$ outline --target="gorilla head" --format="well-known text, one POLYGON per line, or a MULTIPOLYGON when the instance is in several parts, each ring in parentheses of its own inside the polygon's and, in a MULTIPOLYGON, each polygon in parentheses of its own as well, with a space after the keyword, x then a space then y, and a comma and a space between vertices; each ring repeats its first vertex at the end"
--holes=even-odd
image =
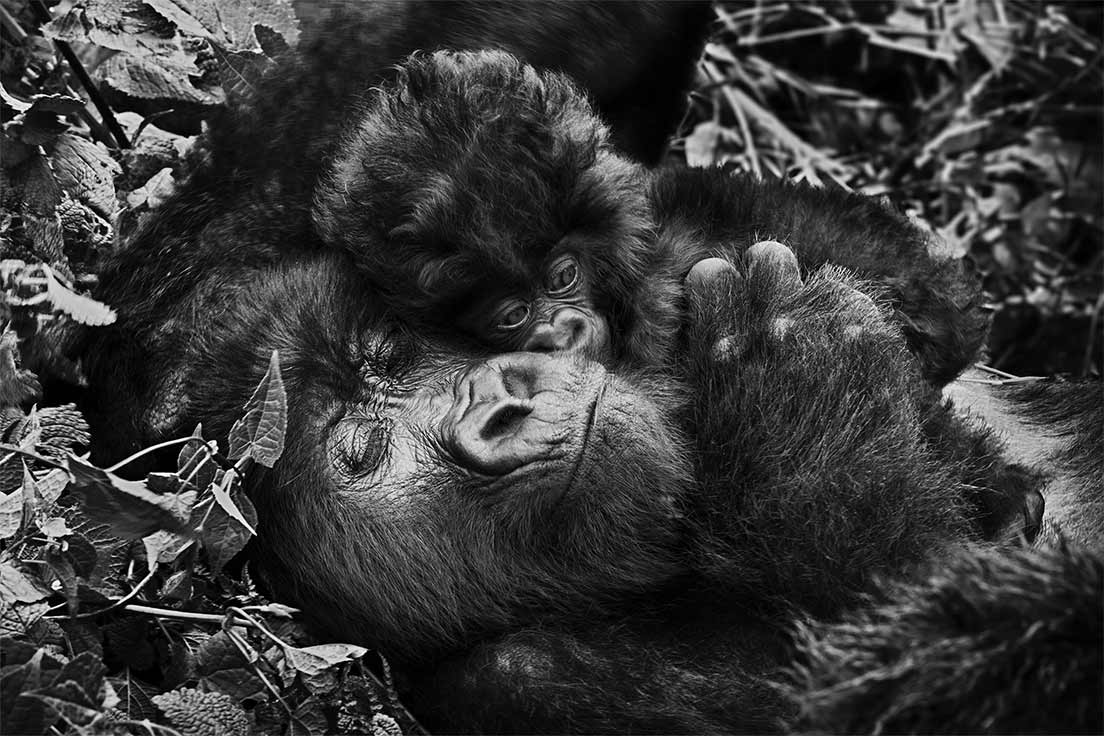
POLYGON ((585 350, 594 357, 625 356, 630 333, 647 330, 647 341, 668 346, 677 323, 673 297, 655 305, 659 295, 677 291, 678 276, 670 284, 651 226, 645 169, 614 150, 609 128, 599 119, 589 100, 564 74, 543 73, 502 51, 464 53, 440 51, 429 55, 414 55, 399 67, 396 82, 374 89, 359 110, 315 195, 314 220, 324 241, 351 253, 363 272, 401 314, 424 329, 462 330, 495 350, 585 350))
POLYGON ((264 366, 257 358, 278 348, 290 402, 287 449, 276 469, 256 480, 254 498, 262 520, 257 541, 265 575, 280 596, 303 604, 326 629, 347 639, 382 645, 395 656, 415 656, 457 643, 463 634, 506 627, 522 612, 599 605, 604 598, 651 587, 680 570, 676 554, 680 499, 691 472, 671 413, 679 394, 671 381, 658 382, 646 376, 613 376, 599 364, 541 354, 515 353, 480 361, 455 348, 446 350, 388 322, 341 261, 333 259, 273 269, 251 283, 250 298, 208 353, 211 364, 193 366, 186 392, 205 425, 220 434, 264 366))

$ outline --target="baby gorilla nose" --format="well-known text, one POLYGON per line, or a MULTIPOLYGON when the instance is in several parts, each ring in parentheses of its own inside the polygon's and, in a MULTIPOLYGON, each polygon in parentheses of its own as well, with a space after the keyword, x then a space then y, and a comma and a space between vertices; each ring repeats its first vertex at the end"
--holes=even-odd
POLYGON ((608 332, 602 319, 590 312, 574 307, 563 307, 554 312, 551 319, 535 326, 523 347, 527 351, 539 352, 562 351, 568 352, 587 351, 589 355, 601 360, 607 350, 608 332))

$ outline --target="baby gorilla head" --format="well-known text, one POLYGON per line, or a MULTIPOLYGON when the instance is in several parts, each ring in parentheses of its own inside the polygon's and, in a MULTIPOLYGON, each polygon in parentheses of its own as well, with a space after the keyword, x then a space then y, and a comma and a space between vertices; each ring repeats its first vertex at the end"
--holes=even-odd
POLYGON ((484 51, 471 53, 445 52, 410 57, 392 85, 374 89, 348 131, 338 156, 315 196, 314 219, 325 241, 351 252, 365 274, 400 315, 424 328, 460 328, 485 345, 508 350, 584 350, 601 359, 638 352, 629 346, 631 333, 670 335, 673 310, 655 292, 677 294, 677 289, 648 275, 660 272, 661 254, 649 235, 649 217, 642 168, 620 157, 611 147, 608 131, 581 92, 562 74, 540 73, 504 52, 484 51))

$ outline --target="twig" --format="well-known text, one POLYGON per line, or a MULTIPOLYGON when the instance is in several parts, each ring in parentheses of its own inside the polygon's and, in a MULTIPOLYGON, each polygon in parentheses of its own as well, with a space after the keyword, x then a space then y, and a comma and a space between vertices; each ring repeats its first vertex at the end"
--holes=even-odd
POLYGON ((0 451, 11 453, 0 460, 0 465, 8 461, 12 455, 18 454, 63 471, 72 479, 72 476, 67 465, 38 454, 32 451, 23 449, 16 446, 5 443, 0 443, 0 451))
MULTIPOLYGON (((288 715, 294 718, 294 712, 281 695, 279 689, 274 686, 262 670, 254 664, 252 670, 276 699, 284 708, 288 715)), ((247 649, 248 642, 244 641, 241 636, 232 631, 226 630, 225 632, 227 636, 235 646, 246 662, 252 664, 254 660, 247 649)), ((258 658, 260 658, 260 652, 255 652, 258 658)))
POLYGON ((8 11, 3 5, 0 5, 0 25, 12 35, 16 43, 23 44, 28 35, 23 29, 18 22, 8 11))
POLYGON ((1019 377, 1000 370, 988 365, 980 363, 975 363, 973 367, 981 371, 990 373, 1006 379, 1014 379, 1019 377))
POLYGON ((197 621, 222 625, 228 620, 232 626, 253 628, 254 624, 248 621, 216 614, 207 614, 158 608, 139 604, 130 604, 124 607, 126 611, 149 614, 161 618, 166 618, 182 620, 197 621))
MULTIPOLYGON (((99 615, 124 605, 138 595, 142 589, 153 577, 157 569, 157 565, 154 566, 147 575, 128 593, 104 608, 95 611, 77 614, 72 614, 65 616, 46 616, 45 618, 61 619, 66 620, 91 618, 99 615)), ((49 610, 54 610, 61 607, 59 606, 49 610)))
POLYGON ((243 609, 238 607, 229 607, 229 612, 239 615, 250 623, 252 627, 258 630, 278 646, 284 649, 293 648, 274 634, 264 625, 254 617, 243 609))
MULTIPOLYGON (((130 142, 125 132, 115 117, 113 112, 100 93, 99 89, 91 79, 70 45, 64 41, 54 39, 53 43, 68 64, 101 116, 103 123, 111 133, 120 150, 130 148, 130 142)), ((35 0, 29 5, 42 24, 51 22, 52 17, 48 9, 42 4, 41 0, 35 0)))
POLYGON ((227 470, 233 468, 233 463, 219 452, 212 450, 202 438, 193 436, 164 441, 143 449, 120 461, 114 465, 104 470, 108 472, 115 472, 120 468, 146 455, 164 448, 191 442, 198 442, 209 454, 214 460, 227 470))

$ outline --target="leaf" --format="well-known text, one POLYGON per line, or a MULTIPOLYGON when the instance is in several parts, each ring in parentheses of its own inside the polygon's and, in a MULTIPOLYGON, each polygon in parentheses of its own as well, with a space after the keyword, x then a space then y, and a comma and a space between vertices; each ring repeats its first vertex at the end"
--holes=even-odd
POLYGON ((271 354, 269 368, 245 408, 245 415, 233 425, 230 434, 230 458, 235 461, 245 457, 250 457, 261 465, 271 468, 283 452, 287 420, 287 400, 280 369, 278 351, 274 350, 271 354))
POLYGON ((87 726, 101 713, 97 707, 85 705, 83 701, 88 700, 87 694, 83 692, 76 683, 67 682, 56 686, 51 686, 50 691, 58 694, 48 695, 35 691, 24 693, 25 697, 34 698, 44 703, 52 712, 55 718, 62 717, 67 721, 77 726, 87 726))
POLYGON ((312 695, 304 701, 296 708, 289 724, 289 733, 293 736, 312 736, 326 733, 328 722, 323 707, 322 701, 317 697, 312 695))
POLYGON ((123 676, 108 678, 119 698, 116 708, 121 711, 127 720, 138 721, 157 718, 158 713, 151 699, 154 695, 158 694, 158 690, 134 677, 128 667, 123 676))
POLYGON ((178 29, 186 34, 207 39, 211 35, 200 21, 191 15, 190 8, 181 7, 180 3, 170 0, 145 0, 146 4, 163 17, 175 24, 178 29))
POLYGON ((22 490, 16 490, 6 494, 0 494, 0 540, 8 539, 16 534, 22 526, 24 501, 22 490))
MULTIPOLYGON (((48 658, 44 650, 38 648, 29 660, 19 666, 5 667, 0 678, 0 713, 5 733, 43 734, 50 724, 45 721, 45 709, 41 703, 31 698, 22 697, 25 692, 37 688, 44 682, 52 681, 57 665, 48 658), (52 672, 47 672, 43 666, 44 663, 56 665, 49 668, 52 672)), ((4 638, 5 652, 9 643, 13 643, 14 639, 4 638)))
POLYGON ((154 494, 143 482, 126 480, 72 456, 69 459, 69 469, 74 478, 71 488, 74 496, 80 500, 84 512, 91 520, 109 525, 115 535, 129 539, 138 539, 161 529, 181 533, 187 533, 187 522, 195 498, 186 493, 175 496, 154 494))
POLYGON ((253 29, 259 45, 263 53, 271 59, 275 59, 282 56, 290 51, 290 46, 282 34, 269 26, 264 24, 256 24, 253 29))
POLYGON ((687 165, 693 167, 713 167, 716 162, 716 150, 721 134, 722 128, 716 122, 707 121, 697 125, 686 140, 685 147, 687 165))
POLYGON ((37 492, 45 503, 52 504, 58 499, 63 491, 67 486, 69 482, 68 474, 63 470, 59 468, 53 468, 40 477, 36 477, 35 481, 37 492))
POLYGON ((110 0, 75 6, 64 15, 41 27, 40 31, 48 38, 70 42, 89 43, 127 53, 123 55, 169 57, 181 54, 181 47, 174 28, 141 0, 110 0))
POLYGON ((175 494, 187 492, 197 492, 198 490, 194 485, 183 480, 175 473, 168 473, 152 472, 147 475, 146 480, 147 487, 152 491, 159 494, 175 494))
POLYGON ((262 78, 267 70, 276 64, 263 53, 251 50, 229 51, 213 41, 209 41, 210 46, 216 59, 220 83, 228 101, 233 104, 245 101, 262 78))
POLYGON ((109 325, 115 322, 116 314, 111 308, 91 298, 77 294, 59 282, 53 274, 52 269, 43 268, 47 281, 47 292, 55 309, 64 313, 78 323, 93 326, 109 325))
POLYGON ((164 583, 161 590, 161 597, 183 601, 189 600, 193 595, 193 571, 189 568, 174 572, 164 583))
POLYGON ((25 603, 35 603, 45 598, 50 594, 43 587, 27 577, 18 569, 8 562, 0 562, 0 602, 11 604, 18 602, 25 603))
MULTIPOLYGON (((41 439, 41 422, 38 414, 37 407, 33 407, 24 424, 20 429, 19 446, 23 451, 33 452, 41 439)), ((27 465, 24 461, 24 469, 27 465)))
MULTIPOLYGON (((83 103, 80 99, 63 94, 41 95, 34 95, 29 103, 16 99, 0 87, 0 98, 18 112, 4 126, 4 131, 11 141, 19 141, 32 147, 50 143, 69 128, 68 122, 58 117, 71 114, 83 108, 83 103)), ((19 161, 7 160, 4 165, 9 168, 15 166, 19 161)))
MULTIPOLYGON (((254 526, 256 522, 255 515, 252 523, 247 519, 232 499, 229 491, 240 487, 239 476, 227 474, 219 484, 212 486, 212 493, 219 506, 231 517, 237 521, 249 531, 251 535, 257 535, 254 526)), ((234 494, 247 501, 244 496, 234 494)))
POLYGON ((0 599, 0 636, 12 635, 17 636, 26 636, 28 632, 50 608, 49 603, 45 601, 23 604, 19 603, 9 604, 0 599))
POLYGON ((96 76, 107 86, 130 97, 141 99, 180 101, 209 106, 223 103, 223 94, 216 88, 201 88, 190 82, 190 76, 199 73, 193 64, 182 58, 178 64, 161 57, 143 57, 119 54, 106 59, 97 69, 96 76))
POLYGON ((152 209, 159 206, 176 192, 176 183, 169 166, 161 169, 156 173, 142 186, 132 191, 127 194, 127 203, 129 207, 136 209, 144 205, 152 209))
POLYGON ((152 571, 157 563, 171 563, 192 543, 192 539, 188 536, 165 531, 158 531, 142 539, 147 555, 148 569, 152 571))
POLYGON ((71 530, 63 544, 63 553, 71 563, 77 575, 85 579, 93 573, 99 556, 96 547, 84 536, 71 530))
POLYGON ((105 147, 79 136, 66 133, 57 138, 49 157, 51 167, 59 184, 73 197, 88 206, 101 216, 110 220, 118 209, 114 184, 115 177, 122 173, 122 168, 109 154, 105 147))
POLYGON ((220 631, 201 644, 196 654, 196 664, 197 670, 205 687, 210 686, 238 700, 254 697, 265 692, 265 685, 251 669, 251 663, 247 662, 227 634, 220 631))
POLYGON ((292 3, 288 0, 242 0, 232 3, 220 2, 216 0, 196 0, 186 3, 175 0, 147 0, 147 4, 163 17, 171 21, 184 33, 201 38, 213 39, 233 50, 256 48, 255 28, 259 25, 264 26, 293 43, 299 38, 298 23, 292 3))
POLYGON ((72 533, 68 527, 65 519, 58 517, 53 517, 48 519, 39 525, 40 530, 50 538, 57 538, 64 537, 72 533))
POLYGON ((368 649, 356 645, 337 643, 330 643, 302 648, 288 647, 283 651, 290 665, 295 668, 298 672, 309 675, 317 674, 334 666, 348 662, 363 656, 367 653, 368 649))
POLYGON ((47 261, 63 258, 62 226, 56 209, 62 200, 62 190, 49 166, 47 159, 42 155, 34 155, 14 171, 10 185, 12 190, 21 194, 20 214, 24 220, 24 226, 33 243, 36 255, 47 261))
MULTIPOLYGON (((213 456, 218 450, 217 442, 211 441, 202 446, 194 442, 185 444, 180 451, 177 458, 177 476, 195 485, 198 490, 203 491, 214 482, 220 469, 213 456)), ((202 427, 200 423, 193 432, 192 437, 202 441, 202 427)))
POLYGON ((200 536, 207 554, 209 564, 215 574, 219 573, 228 561, 242 550, 251 537, 256 533, 252 531, 257 522, 256 512, 252 504, 240 489, 240 484, 232 483, 230 491, 230 505, 237 511, 237 516, 233 516, 219 503, 212 506, 203 524, 200 536))
POLYGON ((76 614, 79 609, 80 601, 78 595, 78 582, 76 573, 71 563, 61 552, 58 545, 48 545, 44 553, 45 560, 59 583, 61 587, 61 591, 65 597, 70 614, 76 614))
POLYGON ((182 732, 195 735, 206 734, 225 736, 247 736, 251 731, 246 714, 229 695, 219 692, 205 692, 190 688, 180 688, 153 697, 152 701, 165 715, 169 722, 182 732))
MULTIPOLYGON (((73 682, 87 697, 84 703, 93 707, 102 702, 102 692, 106 667, 102 661, 94 653, 88 652, 79 655, 64 663, 54 680, 55 683, 73 682)), ((60 693, 49 693, 51 694, 60 695, 60 693)), ((49 688, 44 689, 49 692, 49 688)))
MULTIPOLYGON (((293 46, 299 37, 298 21, 293 6, 292 0, 244 0, 234 3, 219 2, 219 0, 202 0, 196 4, 217 11, 217 17, 221 26, 225 30, 224 37, 234 49, 254 48, 254 27, 259 24, 266 26, 282 35, 293 46)), ((204 13, 196 12, 197 17, 203 18, 204 13)), ((212 24, 206 21, 204 25, 210 28, 212 24)))
POLYGON ((9 324, 0 335, 0 407, 18 407, 40 396, 41 388, 36 376, 32 372, 18 368, 15 358, 18 348, 18 338, 9 324))

